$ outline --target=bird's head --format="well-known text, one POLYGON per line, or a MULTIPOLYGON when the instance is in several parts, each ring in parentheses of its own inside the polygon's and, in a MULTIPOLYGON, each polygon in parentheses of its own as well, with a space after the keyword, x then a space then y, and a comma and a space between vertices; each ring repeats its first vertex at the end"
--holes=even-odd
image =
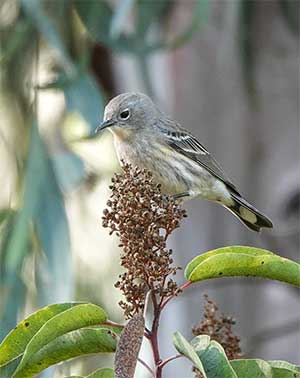
POLYGON ((117 96, 110 101, 105 108, 103 122, 99 125, 95 131, 97 133, 107 128, 114 134, 125 139, 137 131, 151 127, 157 118, 159 111, 149 97, 143 94, 137 93, 125 93, 117 96))

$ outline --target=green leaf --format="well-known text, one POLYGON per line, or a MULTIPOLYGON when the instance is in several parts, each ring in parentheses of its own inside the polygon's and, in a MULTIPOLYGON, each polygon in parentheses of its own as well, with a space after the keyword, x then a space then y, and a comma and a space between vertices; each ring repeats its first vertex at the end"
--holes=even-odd
POLYGON ((19 363, 20 363, 21 357, 20 357, 11 361, 5 365, 4 366, 0 366, 0 377, 3 378, 11 378, 19 363))
POLYGON ((272 367, 273 377, 276 378, 300 378, 300 366, 294 365, 288 362, 284 361, 268 361, 271 367, 272 367))
POLYGON ((284 361, 271 361, 267 362, 259 359, 239 359, 237 360, 232 360, 231 364, 236 373, 239 378, 296 378, 300 378, 300 367, 289 363, 284 361))
POLYGON ((273 378, 273 375, 271 366, 265 361, 258 359, 241 359, 237 360, 233 360, 231 361, 231 365, 239 378, 273 378))
MULTIPOLYGON (((115 351, 118 337, 114 333, 109 330, 100 328, 96 329, 90 329, 86 328, 70 332, 55 339, 39 350, 29 358, 25 366, 19 370, 14 376, 16 378, 22 378, 25 376, 31 376, 37 374, 48 367, 69 359, 92 353, 111 353, 115 351)), ((94 377, 101 377, 100 373, 94 377)))
POLYGON ((225 352, 223 348, 220 344, 213 340, 207 344, 207 335, 201 335, 192 340, 191 344, 192 344, 197 354, 201 361, 208 378, 238 378, 230 364, 226 356, 225 352))
POLYGON ((72 277, 69 230, 67 218, 62 194, 58 184, 52 161, 49 156, 44 144, 40 141, 42 148, 39 158, 43 163, 43 171, 39 174, 42 176, 43 184, 40 189, 37 208, 33 216, 33 220, 36 226, 37 234, 46 258, 37 260, 37 280, 39 304, 43 306, 47 303, 58 302, 68 300, 72 297, 72 277))
POLYGON ((9 275, 19 270, 24 257, 28 251, 28 247, 30 231, 29 229, 31 220, 35 214, 42 199, 40 195, 45 181, 44 168, 45 170, 45 147, 41 140, 38 129, 37 124, 33 122, 31 133, 31 140, 29 149, 29 153, 24 180, 24 188, 23 205, 16 215, 13 227, 8 240, 5 247, 5 252, 4 271, 8 277, 7 281, 9 281, 9 275))
POLYGON ((43 6, 44 2, 37 0, 22 0, 21 3, 24 10, 35 26, 48 42, 52 46, 59 52, 59 56, 64 67, 67 73, 72 76, 74 74, 75 70, 73 63, 58 32, 55 27, 53 22, 48 16, 43 6))
POLYGON ((27 367, 27 365, 34 354, 49 343, 59 337, 69 332, 80 328, 98 324, 105 321, 107 317, 106 313, 98 306, 91 304, 79 304, 56 315, 47 321, 32 338, 26 348, 22 360, 15 373, 16 374, 27 367))
POLYGON ((172 4, 172 1, 169 0, 159 1, 137 0, 136 14, 137 21, 136 19, 136 37, 141 40, 144 40, 147 33, 150 27, 154 22, 159 21, 160 18, 167 10, 172 4))
POLYGON ((207 376, 201 361, 193 346, 192 346, 178 331, 174 333, 173 338, 173 343, 175 347, 179 353, 185 356, 192 361, 193 365, 201 372, 204 378, 210 378, 207 376))
POLYGON ((75 376, 65 377, 68 378, 115 378, 115 375, 113 369, 109 368, 102 368, 104 369, 99 369, 91 373, 87 376, 83 377, 79 376, 75 376))
MULTIPOLYGON (((62 87, 65 95, 67 110, 79 112, 90 127, 90 131, 94 132, 95 129, 99 124, 101 122, 104 110, 104 100, 91 75, 85 72, 84 72, 79 75, 73 80, 66 85, 62 87)), ((94 4, 94 2, 91 2, 90 5, 94 4)))
POLYGON ((187 279, 193 282, 201 281, 207 279, 234 276, 249 276, 267 278, 285 282, 296 286, 300 286, 300 264, 279 256, 268 251, 251 247, 237 246, 222 248, 205 253, 193 259, 187 266, 185 270, 185 275, 187 279))
POLYGON ((82 303, 62 303, 48 306, 34 313, 28 317, 18 324, 16 328, 11 331, 6 337, 0 345, 0 366, 2 366, 17 358, 23 354, 27 345, 32 338, 41 328, 46 322, 55 316, 75 306, 77 306, 82 303))
POLYGON ((114 378, 115 376, 113 369, 108 368, 104 368, 102 369, 96 370, 96 371, 88 375, 86 378, 114 378))

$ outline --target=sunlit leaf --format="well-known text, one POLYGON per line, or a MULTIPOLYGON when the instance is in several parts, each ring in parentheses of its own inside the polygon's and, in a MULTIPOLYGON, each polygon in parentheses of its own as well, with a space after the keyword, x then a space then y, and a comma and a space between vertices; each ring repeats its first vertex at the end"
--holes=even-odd
POLYGON ((201 361, 194 348, 178 331, 174 333, 173 338, 173 343, 175 347, 179 353, 185 356, 192 361, 193 365, 201 372, 204 378, 208 378, 205 371, 201 361))
POLYGON ((29 342, 25 350, 22 360, 15 373, 16 375, 22 370, 27 368, 27 365, 30 361, 33 355, 49 343, 59 337, 71 331, 92 325, 96 325, 105 321, 107 317, 105 312, 98 306, 91 304, 79 304, 64 311, 53 317, 46 322, 32 338, 29 342))
POLYGON ((23 354, 27 345, 32 338, 48 320, 52 318, 58 314, 63 312, 75 306, 77 306, 82 303, 77 303, 64 303, 51 305, 41 309, 37 311, 25 319, 16 326, 7 336, 0 345, 0 366, 4 365, 15 359, 23 354))
POLYGON ((231 246, 217 249, 203 254, 193 259, 187 266, 185 270, 185 275, 188 280, 195 282, 213 278, 227 277, 232 276, 249 276, 265 278, 281 281, 294 285, 300 286, 300 264, 290 260, 281 257, 268 251, 256 248, 241 246, 231 246))
MULTIPOLYGON (((39 350, 29 358, 25 366, 14 375, 14 378, 22 378, 25 376, 32 376, 51 366, 63 361, 88 354, 97 353, 112 353, 115 351, 118 337, 108 329, 82 329, 70 332, 57 338, 49 343, 39 350)), ((101 377, 100 372, 97 376, 101 377)), ((105 377, 104 372, 101 376, 105 377)))

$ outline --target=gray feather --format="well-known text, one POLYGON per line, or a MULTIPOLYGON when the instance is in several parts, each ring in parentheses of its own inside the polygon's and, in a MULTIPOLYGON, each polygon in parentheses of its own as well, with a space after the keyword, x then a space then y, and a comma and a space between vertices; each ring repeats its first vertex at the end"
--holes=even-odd
POLYGON ((219 164, 202 144, 190 133, 185 130, 177 123, 173 121, 166 118, 162 118, 157 126, 164 135, 169 146, 171 146, 173 149, 194 161, 204 168, 214 176, 223 182, 235 193, 240 194, 235 186, 227 176, 219 164))

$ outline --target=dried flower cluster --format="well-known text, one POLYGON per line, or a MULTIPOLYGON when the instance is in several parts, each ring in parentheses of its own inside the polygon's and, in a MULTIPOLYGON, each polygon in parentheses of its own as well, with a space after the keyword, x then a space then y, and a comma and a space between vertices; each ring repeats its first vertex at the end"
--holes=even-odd
MULTIPOLYGON (((206 303, 205 302, 204 318, 198 325, 192 328, 192 332, 194 336, 203 335, 201 334, 209 335, 211 339, 216 341, 222 345, 229 360, 239 358, 242 356, 240 345, 240 338, 234 335, 231 327, 235 324, 235 320, 231 317, 227 317, 223 314, 220 314, 217 304, 213 301, 205 294, 204 296, 206 303)), ((196 369, 193 370, 196 372, 196 378, 202 378, 201 373, 196 369)))
POLYGON ((104 209, 103 226, 111 228, 111 233, 116 233, 120 240, 123 251, 121 258, 121 264, 126 270, 115 285, 123 292, 127 302, 121 301, 120 304, 127 318, 131 317, 136 313, 143 311, 146 292, 150 290, 158 296, 161 304, 165 297, 175 294, 178 285, 168 276, 175 274, 179 268, 172 266, 173 261, 171 256, 172 251, 166 248, 167 239, 174 229, 178 228, 181 220, 187 214, 172 197, 161 195, 160 186, 155 183, 151 172, 133 167, 127 164, 123 164, 124 175, 116 174, 112 180, 112 184, 110 188, 112 192, 111 197, 107 204, 108 209, 104 209))

